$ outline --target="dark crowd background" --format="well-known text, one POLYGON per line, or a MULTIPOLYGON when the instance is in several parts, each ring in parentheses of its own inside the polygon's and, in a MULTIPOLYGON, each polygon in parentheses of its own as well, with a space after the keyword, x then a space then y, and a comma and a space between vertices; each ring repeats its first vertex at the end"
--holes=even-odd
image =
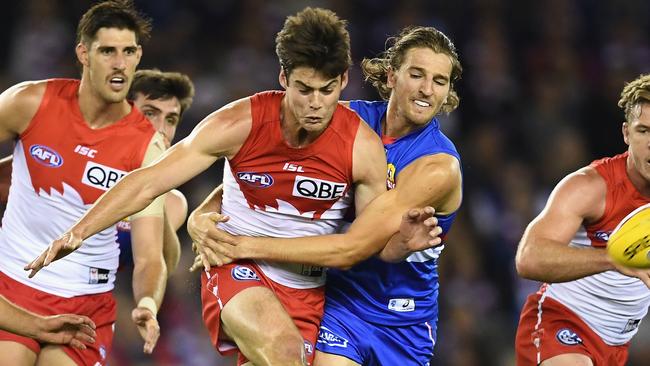
MULTIPOLYGON (((514 251, 526 225, 541 209, 551 189, 563 176, 597 158, 625 151, 620 129, 624 114, 616 105, 623 84, 650 70, 650 3, 646 0, 607 1, 587 0, 514 1, 500 0, 437 1, 351 0, 293 1, 229 0, 135 0, 136 6, 154 20, 152 38, 145 46, 141 67, 188 73, 198 89, 194 103, 180 124, 176 141, 186 136, 205 115, 231 101, 265 89, 279 89, 274 39, 285 17, 309 5, 330 8, 349 21, 354 62, 350 84, 343 94, 344 99, 378 98, 373 88, 364 84, 358 66, 362 57, 371 57, 384 50, 385 39, 407 25, 436 26, 456 43, 465 72, 457 87, 462 100, 459 109, 441 120, 444 129, 455 142, 463 158, 464 203, 441 260, 441 308, 434 366, 513 365, 513 339, 522 302, 539 284, 518 278, 514 268, 514 251)), ((200 317, 199 275, 187 272, 193 257, 189 238, 182 232, 183 254, 179 269, 170 280, 161 313, 162 336, 152 357, 142 354, 142 343, 129 317, 133 306, 129 269, 120 273, 116 289, 120 310, 110 365, 232 365, 232 359, 220 359, 212 348, 200 317)), ((78 77, 74 53, 75 23, 92 2, 77 0, 25 0, 4 3, 0 18, 0 83, 2 90, 17 82, 53 77, 78 77)), ((212 169, 181 187, 193 209, 221 179, 221 163, 217 163, 212 169)), ((650 328, 644 325, 632 344, 629 365, 646 365, 650 354, 650 328)), ((10 153, 11 145, 1 151, 10 153)))

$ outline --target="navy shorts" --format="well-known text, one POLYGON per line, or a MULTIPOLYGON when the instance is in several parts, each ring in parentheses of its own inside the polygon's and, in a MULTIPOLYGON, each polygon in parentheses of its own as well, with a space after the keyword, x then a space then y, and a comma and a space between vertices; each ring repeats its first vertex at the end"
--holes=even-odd
POLYGON ((325 312, 322 320, 316 348, 319 352, 343 356, 361 365, 372 366, 414 365, 429 366, 433 353, 436 330, 435 320, 408 326, 385 326, 367 322, 359 318, 354 312, 326 303, 325 312))

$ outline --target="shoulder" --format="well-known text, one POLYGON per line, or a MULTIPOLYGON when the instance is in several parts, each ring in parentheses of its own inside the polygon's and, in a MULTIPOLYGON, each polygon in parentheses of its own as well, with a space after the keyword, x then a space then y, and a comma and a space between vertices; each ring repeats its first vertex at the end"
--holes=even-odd
POLYGON ((251 102, 249 98, 245 98, 229 103, 206 117, 198 124, 189 136, 177 145, 186 146, 193 145, 211 155, 224 156, 230 158, 236 154, 248 137, 252 128, 251 102))
POLYGON ((29 81, 14 85, 0 94, 0 114, 5 123, 10 123, 22 132, 27 126, 38 110, 44 95, 47 88, 47 81, 29 81))
POLYGON ((607 186, 606 182, 600 174, 592 167, 584 167, 568 175, 558 183, 549 198, 549 203, 561 209, 574 212, 589 222, 597 221, 604 214, 607 191, 607 186))

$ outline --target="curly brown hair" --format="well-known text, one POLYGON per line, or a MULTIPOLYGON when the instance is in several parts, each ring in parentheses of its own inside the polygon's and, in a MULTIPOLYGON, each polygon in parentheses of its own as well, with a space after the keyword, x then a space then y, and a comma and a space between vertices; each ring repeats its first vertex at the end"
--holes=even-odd
POLYGON ((456 49, 452 41, 443 33, 432 27, 412 26, 402 30, 399 35, 390 38, 386 41, 387 49, 380 57, 363 60, 361 64, 365 79, 375 87, 382 98, 387 101, 390 97, 391 90, 387 85, 387 77, 388 69, 398 70, 403 63, 406 53, 413 48, 429 48, 435 52, 445 54, 450 57, 452 65, 449 96, 441 108, 442 112, 449 113, 458 107, 460 99, 454 88, 454 83, 460 79, 462 73, 462 69, 456 49))

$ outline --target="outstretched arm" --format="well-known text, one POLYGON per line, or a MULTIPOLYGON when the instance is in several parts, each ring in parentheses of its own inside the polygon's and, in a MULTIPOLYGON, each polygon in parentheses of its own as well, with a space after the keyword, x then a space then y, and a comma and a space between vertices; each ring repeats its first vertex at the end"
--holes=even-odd
POLYGON ((96 334, 94 330, 96 325, 86 316, 68 314, 44 317, 28 312, 6 300, 4 297, 0 296, 0 328, 9 332, 33 338, 41 342, 56 344, 68 344, 71 346, 82 350, 86 348, 85 343, 94 343, 96 334))
POLYGON ((45 265, 72 252, 81 245, 82 240, 113 224, 121 219, 141 210, 153 201, 156 197, 185 182, 210 166, 217 158, 233 156, 239 149, 247 137, 251 127, 250 108, 250 101, 246 99, 231 104, 212 114, 199 124, 189 136, 165 152, 162 157, 152 165, 135 170, 126 176, 97 200, 94 204, 79 221, 58 239, 53 242, 43 253, 25 268, 32 276, 45 265))

